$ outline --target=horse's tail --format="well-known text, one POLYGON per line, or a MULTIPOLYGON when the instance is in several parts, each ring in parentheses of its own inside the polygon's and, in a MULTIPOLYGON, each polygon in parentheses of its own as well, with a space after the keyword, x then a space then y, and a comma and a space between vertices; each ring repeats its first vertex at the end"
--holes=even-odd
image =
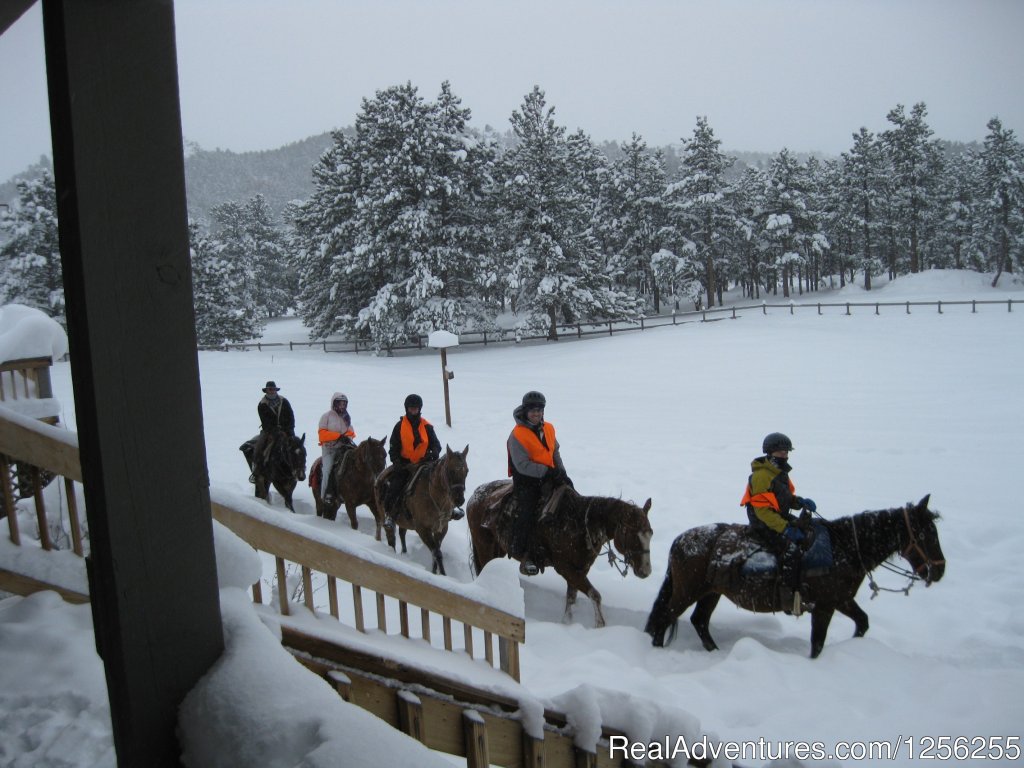
POLYGON ((660 588, 646 623, 644 631, 651 635, 655 645, 666 645, 674 639, 677 628, 678 618, 671 618, 668 606, 673 594, 672 573, 671 555, 663 583, 660 588), (669 633, 668 640, 665 642, 664 635, 667 629, 669 633))

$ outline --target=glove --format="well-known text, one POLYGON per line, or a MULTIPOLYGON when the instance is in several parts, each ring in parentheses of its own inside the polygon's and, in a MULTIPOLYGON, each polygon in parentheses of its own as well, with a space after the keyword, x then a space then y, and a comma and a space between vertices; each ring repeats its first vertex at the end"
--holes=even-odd
POLYGON ((812 512, 812 513, 816 511, 816 503, 812 499, 808 498, 802 498, 801 500, 803 509, 812 512))
POLYGON ((792 525, 787 525, 782 532, 782 535, 791 542, 797 543, 804 539, 804 533, 794 526, 792 525))
POLYGON ((546 476, 554 485, 559 485, 565 483, 568 479, 565 470, 557 467, 553 467, 548 469, 546 476))

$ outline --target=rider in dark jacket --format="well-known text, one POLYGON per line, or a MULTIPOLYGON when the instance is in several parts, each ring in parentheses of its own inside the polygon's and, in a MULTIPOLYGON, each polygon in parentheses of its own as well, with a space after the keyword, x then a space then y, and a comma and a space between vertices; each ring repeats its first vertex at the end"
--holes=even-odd
POLYGON ((255 477, 262 473, 272 442, 279 433, 294 438, 295 418, 293 410, 288 400, 278 394, 279 390, 275 382, 271 380, 263 387, 264 396, 259 402, 257 408, 260 425, 260 434, 241 447, 248 458, 249 452, 246 447, 251 446, 251 461, 252 473, 249 478, 250 482, 255 482, 255 477))
MULTIPOLYGON (((432 424, 422 417, 421 412, 424 400, 417 394, 409 394, 404 401, 405 414, 396 424, 390 437, 389 446, 389 454, 393 467, 385 483, 383 504, 384 508, 384 527, 389 530, 393 529, 395 520, 400 510, 403 492, 412 474, 411 467, 424 462, 435 461, 440 457, 441 447, 432 424)), ((452 519, 460 519, 461 513, 453 514, 452 519)))

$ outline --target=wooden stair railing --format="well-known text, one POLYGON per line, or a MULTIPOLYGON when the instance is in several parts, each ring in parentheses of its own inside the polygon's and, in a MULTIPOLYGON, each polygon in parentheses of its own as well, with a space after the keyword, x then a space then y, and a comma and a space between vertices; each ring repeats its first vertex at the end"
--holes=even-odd
MULTIPOLYGON (((520 679, 519 646, 525 639, 525 622, 523 618, 436 585, 426 578, 417 578, 381 564, 354 551, 305 537, 299 532, 258 519, 242 511, 214 502, 212 506, 214 518, 256 549, 274 556, 277 564, 278 604, 283 615, 288 614, 288 597, 286 562, 297 563, 301 567, 305 605, 313 612, 313 571, 323 574, 327 582, 330 614, 340 620, 338 579, 351 585, 355 629, 366 632, 363 590, 374 591, 376 600, 376 628, 387 634, 386 597, 397 602, 400 634, 405 637, 411 637, 410 607, 419 608, 420 637, 432 644, 431 613, 441 617, 444 650, 453 651, 453 622, 462 623, 463 647, 471 657, 475 657, 474 628, 482 633, 483 657, 491 666, 495 666, 494 639, 498 647, 497 666, 516 680, 520 679)), ((262 603, 262 592, 258 583, 254 587, 254 600, 262 603)))

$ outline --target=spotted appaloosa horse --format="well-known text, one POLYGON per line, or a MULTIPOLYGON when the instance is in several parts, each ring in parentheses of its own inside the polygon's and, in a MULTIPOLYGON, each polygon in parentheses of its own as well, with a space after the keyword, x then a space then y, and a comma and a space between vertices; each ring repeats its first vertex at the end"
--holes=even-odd
MULTIPOLYGON (((820 655, 835 610, 855 621, 855 637, 863 636, 869 628, 868 616, 853 599, 867 574, 897 552, 912 566, 915 575, 928 585, 941 579, 946 567, 935 523, 939 516, 928 509, 929 495, 918 503, 888 510, 868 511, 826 523, 831 540, 834 564, 830 569, 804 578, 801 595, 811 606, 811 658, 820 655)), ((763 547, 746 526, 720 523, 691 529, 678 536, 671 547, 667 574, 649 616, 645 630, 652 636, 654 646, 664 645, 667 630, 670 642, 675 633, 678 617, 691 605, 696 604, 690 619, 706 650, 718 649, 709 631, 709 620, 722 594, 741 608, 757 612, 775 612, 782 609, 777 591, 777 574, 751 573, 742 567, 747 555, 763 547)))
MULTIPOLYGON (((594 605, 596 627, 604 626, 605 622, 601 608, 601 595, 588 578, 588 572, 602 549, 610 540, 626 562, 641 579, 651 574, 650 543, 653 533, 648 517, 652 501, 648 499, 642 508, 618 498, 580 495, 570 488, 565 488, 553 510, 541 517, 533 533, 536 564, 542 568, 551 566, 566 580, 567 587, 564 619, 570 621, 577 593, 581 592, 590 598, 594 605)), ((515 503, 510 480, 497 480, 478 487, 472 495, 467 508, 467 521, 470 528, 473 564, 477 574, 491 559, 507 556, 512 536, 513 512, 510 508, 515 503)))

